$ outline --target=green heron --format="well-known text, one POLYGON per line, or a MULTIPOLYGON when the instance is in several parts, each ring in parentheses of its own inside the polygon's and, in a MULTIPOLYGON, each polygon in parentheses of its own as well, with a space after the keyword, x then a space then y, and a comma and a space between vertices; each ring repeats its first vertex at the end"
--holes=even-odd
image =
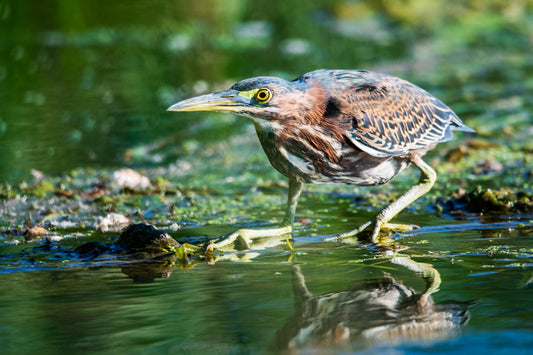
POLYGON ((382 228, 401 229, 408 226, 387 223, 408 205, 430 190, 436 179, 436 172, 420 158, 438 143, 451 140, 453 130, 472 132, 450 108, 426 91, 411 83, 393 76, 364 70, 325 70, 321 69, 305 74, 290 82, 276 77, 259 77, 242 80, 227 90, 191 98, 172 105, 168 111, 216 111, 229 112, 248 117, 253 123, 262 146, 272 166, 289 179, 288 200, 285 217, 280 227, 260 230, 245 229, 234 232, 232 240, 240 236, 246 239, 262 236, 277 236, 291 232, 298 200, 304 183, 339 183, 366 186, 384 184, 391 180, 410 164, 414 164, 421 172, 418 183, 378 213, 374 219, 338 237, 354 236, 364 230, 371 232, 371 240, 375 242, 382 228))

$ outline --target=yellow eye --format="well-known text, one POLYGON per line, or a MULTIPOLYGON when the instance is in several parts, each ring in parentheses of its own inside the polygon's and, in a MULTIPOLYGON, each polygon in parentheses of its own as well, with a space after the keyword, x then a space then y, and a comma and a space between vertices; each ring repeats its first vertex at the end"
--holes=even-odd
POLYGON ((270 90, 265 88, 258 90, 256 94, 255 95, 255 99, 261 103, 266 103, 270 100, 272 95, 270 90))

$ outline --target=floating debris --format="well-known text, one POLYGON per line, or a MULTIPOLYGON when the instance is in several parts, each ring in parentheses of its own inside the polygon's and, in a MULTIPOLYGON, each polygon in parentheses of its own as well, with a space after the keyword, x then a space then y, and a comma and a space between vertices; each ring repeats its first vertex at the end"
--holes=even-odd
POLYGON ((121 188, 138 189, 145 189, 151 186, 150 180, 143 175, 131 169, 121 169, 114 172, 112 179, 113 183, 121 188))
POLYGON ((46 177, 44 173, 40 171, 35 169, 31 169, 31 174, 35 182, 37 182, 44 179, 46 177))
POLYGON ((121 214, 115 213, 110 213, 105 217, 99 219, 95 226, 99 229, 104 232, 111 231, 119 231, 129 224, 129 219, 125 216, 121 214))
POLYGON ((27 227, 29 228, 24 231, 24 237, 26 241, 31 241, 39 238, 45 235, 47 235, 51 233, 46 229, 42 227, 38 226, 34 226, 32 227, 27 227))

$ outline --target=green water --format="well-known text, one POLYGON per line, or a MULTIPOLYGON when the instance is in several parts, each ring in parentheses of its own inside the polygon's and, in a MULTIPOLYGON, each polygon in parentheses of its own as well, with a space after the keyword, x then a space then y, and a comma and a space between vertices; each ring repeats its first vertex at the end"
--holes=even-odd
MULTIPOLYGON (((150 283, 136 283, 124 275, 119 267, 80 267, 2 274, 1 308, 3 353, 122 353, 126 348, 133 353, 202 353, 208 351, 216 353, 264 353, 268 349, 275 349, 276 334, 295 313, 292 270, 294 261, 299 265, 309 291, 317 296, 346 290, 366 279, 381 278, 385 274, 421 293, 426 285, 419 274, 351 246, 322 243, 296 243, 301 254, 288 262, 289 255, 281 249, 264 252, 251 263, 222 261, 213 266, 201 264, 189 271, 175 270, 169 277, 150 283)), ((407 340, 400 338, 385 340, 366 339, 349 345, 330 345, 329 350, 346 351, 373 349, 387 352, 447 353, 451 351, 466 352, 472 349, 502 353, 527 353, 533 344, 532 313, 530 307, 531 285, 526 286, 527 277, 531 277, 531 254, 521 255, 505 254, 514 249, 508 245, 527 245, 530 238, 513 234, 504 235, 490 245, 506 246, 490 258, 477 247, 480 237, 479 233, 445 234, 427 235, 428 244, 456 249, 463 244, 464 253, 457 253, 451 250, 435 256, 411 257, 414 261, 430 263, 440 272, 442 279, 440 290, 432 296, 436 305, 477 300, 469 309, 470 319, 466 326, 454 331, 428 331, 418 338, 407 340)), ((359 314, 361 326, 365 326, 364 313, 359 314)), ((409 253, 418 253, 415 246, 409 253)))
MULTIPOLYGON (((434 202, 461 188, 470 190, 477 186, 532 191, 533 148, 529 139, 533 133, 533 2, 513 0, 461 1, 285 1, 266 3, 232 0, 188 1, 0 0, 0 329, 1 354, 116 353, 224 354, 277 352, 289 346, 285 338, 300 335, 322 319, 331 336, 322 342, 318 335, 298 347, 303 353, 447 353, 528 354, 533 345, 533 316, 530 305, 533 287, 532 215, 524 213, 452 215, 440 213, 434 202), (286 180, 270 167, 247 120, 217 113, 168 113, 165 108, 183 98, 228 87, 235 81, 251 76, 275 75, 290 79, 317 68, 361 68, 385 72, 410 80, 444 100, 478 135, 474 137, 457 134, 455 139, 428 153, 425 160, 436 168, 439 178, 433 191, 398 216, 398 222, 419 224, 422 229, 395 239, 396 254, 418 263, 431 264, 436 273, 427 278, 373 248, 321 241, 367 221, 377 209, 416 181, 417 173, 410 168, 387 186, 366 189, 341 186, 306 186, 298 210, 293 255, 284 239, 252 253, 228 252, 211 265, 202 260, 192 267, 140 268, 141 274, 131 274, 131 260, 111 255, 84 261, 68 253, 88 240, 115 241, 119 232, 98 232, 94 221, 112 211, 126 214, 132 223, 151 222, 181 241, 193 241, 231 232, 241 226, 273 224, 282 219, 286 180), (356 312, 337 299, 352 292, 369 292, 369 280, 387 279, 400 289, 420 295, 437 274, 441 278, 440 286, 427 295, 436 308, 422 308, 430 320, 434 309, 463 311, 463 323, 449 329, 437 328, 380 337, 367 334, 342 343, 348 319, 356 319, 361 329, 371 329, 388 317, 371 313, 370 303, 356 312), (110 199, 90 200, 84 196, 108 180, 114 170, 126 167, 138 169, 153 180, 161 178, 169 191, 135 195, 109 190, 110 199), (302 317, 299 326, 294 320, 302 301, 293 287, 302 279, 315 300, 330 300, 336 317, 302 317), (43 239, 26 242, 22 235, 8 231, 22 230, 26 221, 43 225, 64 240, 47 245, 43 239), (74 192, 74 198, 56 195, 58 188, 74 192), (44 183, 35 180, 32 169, 45 174, 44 183)), ((410 307, 397 309, 396 324, 408 324, 410 307)))

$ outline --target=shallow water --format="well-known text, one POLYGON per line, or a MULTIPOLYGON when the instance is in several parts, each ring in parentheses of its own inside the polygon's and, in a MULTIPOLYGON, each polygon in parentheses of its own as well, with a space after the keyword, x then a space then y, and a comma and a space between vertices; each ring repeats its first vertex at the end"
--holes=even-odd
POLYGON ((462 188, 470 191, 477 186, 532 191, 533 102, 532 1, 493 1, 449 5, 449 1, 411 1, 397 7, 373 1, 287 1, 265 5, 232 0, 199 2, 181 1, 22 1, 0 1, 0 247, 0 353, 119 353, 222 354, 278 352, 291 346, 294 352, 386 354, 464 353, 527 354, 533 346, 533 316, 530 305, 533 288, 532 214, 518 213, 446 215, 434 202, 462 188), (132 223, 153 223, 180 241, 196 241, 231 232, 241 226, 272 225, 282 218, 286 181, 270 167, 248 121, 228 115, 199 113, 179 114, 164 111, 178 99, 229 87, 236 80, 258 75, 277 75, 289 79, 318 68, 362 68, 387 72, 415 82, 448 103, 478 136, 457 134, 455 139, 428 153, 426 159, 440 174, 433 191, 400 214, 395 222, 420 224, 421 229, 395 237, 387 253, 366 245, 326 242, 322 240, 369 220, 377 209, 416 181, 415 169, 407 169, 392 184, 373 188, 306 186, 298 210, 293 254, 284 240, 274 240, 272 247, 246 252, 225 252, 212 266, 203 261, 186 265, 137 265, 133 259, 108 254, 90 261, 71 256, 71 251, 86 241, 116 242, 119 232, 100 232, 94 222, 112 210, 126 214, 132 223), (131 193, 110 189, 105 199, 84 197, 107 182, 112 171, 126 167, 137 168, 153 180, 162 178, 172 192, 131 193), (26 221, 42 225, 64 239, 48 244, 44 238, 26 242, 21 233, 26 221), (57 194, 59 190, 74 192, 72 199, 57 194))
MULTIPOLYGON (((79 266, 60 269, 15 272, 2 275, 1 309, 3 353, 25 353, 35 351, 43 353, 73 352, 94 353, 118 353, 130 348, 133 353, 197 353, 208 351, 219 353, 262 353, 281 345, 276 343, 276 335, 295 314, 299 300, 294 300, 295 268, 299 269, 309 291, 316 297, 352 290, 365 290, 365 280, 387 277, 414 290, 419 294, 424 292, 427 283, 420 274, 391 261, 386 257, 345 244, 300 242, 294 243, 298 254, 293 256, 281 248, 262 252, 251 262, 221 261, 212 266, 203 263, 187 271, 176 269, 166 278, 147 283, 135 282, 124 274, 118 266, 97 267, 79 266)), ((484 349, 492 353, 527 353, 533 342, 533 315, 530 307, 533 254, 527 247, 530 237, 506 232, 490 242, 477 231, 459 233, 436 233, 424 235, 425 246, 431 245, 431 253, 417 249, 418 238, 403 238, 402 242, 413 244, 409 250, 399 255, 411 255, 411 261, 431 264, 440 275, 442 281, 438 291, 429 296, 446 310, 455 306, 468 313, 465 318, 466 325, 457 325, 451 329, 424 329, 418 333, 412 330, 409 337, 392 335, 375 339, 372 335, 337 344, 330 340, 309 347, 326 352, 347 352, 365 350, 370 353, 384 352, 447 353, 451 351, 466 352, 470 349, 484 349), (498 250, 489 256, 485 246, 490 245, 498 250)), ((361 329, 374 327, 385 315, 378 313, 369 318, 363 313, 369 308, 364 308, 353 316, 361 329)), ((403 322, 401 309, 395 316, 395 324, 403 322)), ((343 304, 339 303, 337 313, 343 312, 343 304)), ((320 321, 318 314, 313 320, 320 321)))

